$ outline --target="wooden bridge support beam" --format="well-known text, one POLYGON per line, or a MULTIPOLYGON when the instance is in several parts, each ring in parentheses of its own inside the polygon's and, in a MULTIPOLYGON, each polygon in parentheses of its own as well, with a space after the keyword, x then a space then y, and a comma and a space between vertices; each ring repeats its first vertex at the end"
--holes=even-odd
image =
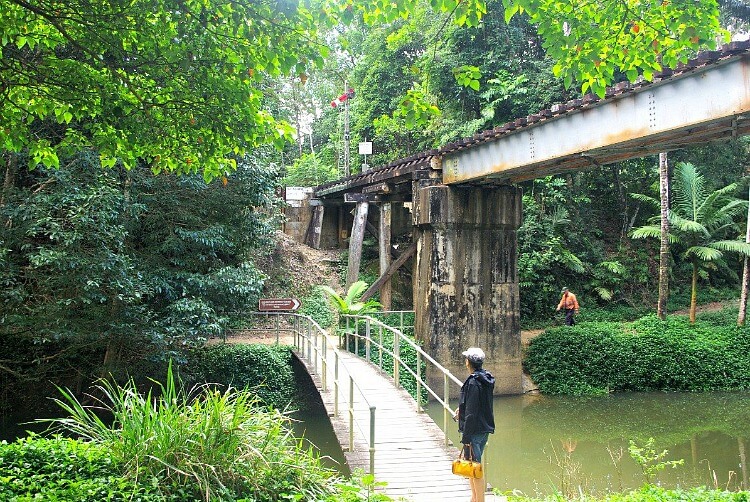
MULTIPOLYGON (((380 212, 379 225, 379 267, 381 276, 387 273, 391 264, 391 220, 392 210, 390 202, 384 202, 379 205, 380 212)), ((391 310, 391 303, 392 295, 391 280, 387 279, 383 284, 380 290, 380 300, 383 310, 391 310)))
MULTIPOLYGON (((490 188, 469 187, 463 188, 436 185, 415 189, 414 220, 418 235, 414 284, 415 334, 429 354, 458 377, 466 376, 462 351, 471 346, 481 347, 487 354, 487 367, 496 377, 495 393, 500 394, 520 394, 522 390, 519 291, 517 268, 517 243, 516 232, 522 221, 521 190, 510 186, 490 188)), ((427 375, 432 388, 441 388, 442 375, 427 375)))
POLYGON ((363 241, 367 221, 368 209, 368 202, 359 202, 356 206, 356 211, 349 243, 349 251, 348 266, 346 284, 347 289, 358 280, 359 275, 363 241))

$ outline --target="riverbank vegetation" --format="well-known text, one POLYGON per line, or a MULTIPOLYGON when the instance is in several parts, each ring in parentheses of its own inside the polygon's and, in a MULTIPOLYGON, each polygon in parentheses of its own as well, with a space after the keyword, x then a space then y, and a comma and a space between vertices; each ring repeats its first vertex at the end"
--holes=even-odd
MULTIPOLYGON (((62 390, 58 401, 63 418, 47 420, 60 435, 46 438, 33 435, 10 444, 0 443, 0 499, 5 500, 74 500, 89 501, 114 500, 169 501, 202 500, 247 501, 306 500, 360 500, 359 494, 369 489, 344 480, 333 470, 322 465, 314 448, 292 434, 289 417, 277 407, 263 405, 255 389, 202 384, 188 391, 174 375, 170 365, 164 383, 155 382, 154 392, 141 392, 132 380, 121 386, 104 379, 87 397, 94 403, 85 405, 70 391, 62 390)), ((270 355, 279 348, 257 347, 257 351, 270 355)), ((241 361, 214 355, 212 362, 241 361)), ((254 347, 239 347, 231 351, 241 355, 254 347)), ((288 371, 288 365, 280 364, 281 371, 288 371)))
POLYGON ((687 316, 671 316, 664 322, 652 314, 632 322, 584 322, 572 327, 561 327, 549 329, 531 341, 524 358, 524 366, 543 393, 579 395, 617 392, 662 390, 668 391, 750 390, 750 327, 735 325, 736 309, 726 309, 715 313, 705 314, 693 325, 687 316))

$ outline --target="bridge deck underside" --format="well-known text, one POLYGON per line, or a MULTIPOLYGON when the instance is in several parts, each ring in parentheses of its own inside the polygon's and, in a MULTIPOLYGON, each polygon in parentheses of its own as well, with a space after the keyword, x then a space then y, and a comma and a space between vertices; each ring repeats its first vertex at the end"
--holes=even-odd
MULTIPOLYGON (((334 415, 333 355, 328 365, 327 391, 322 389, 320 378, 315 379, 333 426, 351 469, 361 469, 368 473, 370 462, 368 441, 369 435, 370 406, 376 406, 375 433, 375 476, 377 481, 386 482, 385 493, 397 500, 401 497, 416 502, 433 502, 469 500, 471 493, 468 481, 451 473, 451 463, 458 453, 457 448, 445 448, 442 431, 425 413, 416 413, 416 401, 404 390, 394 388, 390 378, 373 365, 350 353, 340 352, 340 362, 339 415, 334 415), (355 390, 354 409, 356 420, 353 451, 348 451, 349 437, 349 412, 344 403, 348 402, 349 374, 354 375, 357 384, 367 396, 367 403, 355 390)), ((308 365, 302 354, 298 353, 299 360, 308 365)), ((308 366, 309 374, 314 375, 315 369, 308 366)))

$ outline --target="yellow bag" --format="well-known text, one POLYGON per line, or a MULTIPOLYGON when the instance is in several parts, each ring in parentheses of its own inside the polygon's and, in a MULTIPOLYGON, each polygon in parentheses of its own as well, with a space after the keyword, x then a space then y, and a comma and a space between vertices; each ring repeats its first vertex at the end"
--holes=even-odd
MULTIPOLYGON (((452 464, 452 470, 453 474, 471 478, 475 478, 479 479, 483 477, 482 464, 468 459, 464 459, 464 450, 463 446, 460 450, 459 456, 452 464)), ((469 444, 469 448, 471 451, 471 447, 469 444)))

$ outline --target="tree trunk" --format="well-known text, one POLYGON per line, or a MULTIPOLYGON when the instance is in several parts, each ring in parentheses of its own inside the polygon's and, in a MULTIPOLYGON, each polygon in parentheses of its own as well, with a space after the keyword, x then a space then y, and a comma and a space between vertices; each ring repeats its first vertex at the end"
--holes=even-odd
POLYGON ((693 261, 692 268, 693 266, 692 278, 691 293, 690 316, 690 320, 691 324, 695 322, 696 318, 697 302, 697 289, 698 269, 698 265, 697 261, 693 261))
MULTIPOLYGON (((743 273, 741 287, 741 292, 737 325, 740 326, 744 325, 746 316, 748 289, 748 284, 750 273, 750 264, 747 256, 745 256, 743 262, 743 273)), ((746 226, 746 243, 750 243, 750 203, 748 208, 748 216, 746 226)), ((750 201, 750 191, 749 190, 748 200, 750 201)))
POLYGON ((661 209, 661 226, 660 249, 659 272, 659 289, 657 309, 657 315, 659 319, 666 320, 666 311, 669 292, 669 266, 670 254, 668 237, 669 233, 669 222, 668 218, 669 202, 668 165, 666 153, 660 153, 659 160, 660 195, 661 209))
POLYGON ((0 193, 0 208, 4 207, 11 188, 12 188, 15 182, 15 163, 16 155, 7 151, 5 155, 6 161, 6 166, 2 190, 0 193))

